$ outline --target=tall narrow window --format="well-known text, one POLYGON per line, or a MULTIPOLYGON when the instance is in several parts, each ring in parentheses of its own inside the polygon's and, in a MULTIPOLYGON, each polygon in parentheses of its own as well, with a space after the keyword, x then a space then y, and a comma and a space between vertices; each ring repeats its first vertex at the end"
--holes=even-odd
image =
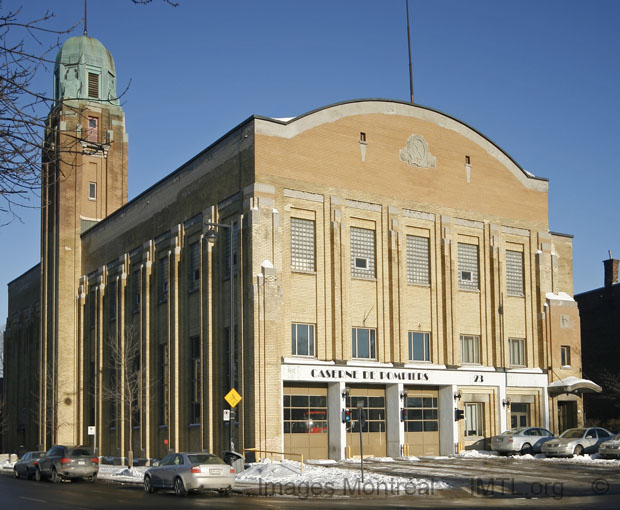
MULTIPOLYGON (((232 228, 233 244, 232 263, 233 267, 233 271, 237 272, 238 262, 238 233, 239 235, 238 223, 234 223, 232 228)), ((222 273, 225 279, 229 278, 230 272, 230 244, 231 228, 227 228, 224 235, 226 243, 225 250, 226 267, 222 273)))
POLYGON ((484 426, 483 403, 465 403, 464 407, 465 429, 465 436, 483 436, 484 426))
POLYGON ((115 279, 109 283, 108 289, 106 293, 108 298, 109 316, 110 320, 115 320, 116 316, 117 296, 116 297, 117 289, 117 283, 115 279))
POLYGON ((133 310, 132 308, 133 313, 138 313, 140 309, 141 297, 141 284, 140 271, 138 270, 133 272, 132 278, 133 306, 133 310))
POLYGON ((376 332, 374 329, 362 328, 352 328, 352 354, 353 358, 357 358, 376 359, 376 332))
POLYGON ((159 302, 163 302, 167 301, 168 294, 169 280, 169 265, 168 256, 159 259, 159 302))
POLYGON ((89 320, 91 329, 95 328, 96 318, 96 288, 94 285, 90 287, 89 298, 89 320))
POLYGON ((195 424, 201 422, 201 369, 200 346, 200 336, 192 336, 190 339, 190 371, 191 377, 190 400, 190 423, 195 424))
POLYGON ((96 200, 97 197, 96 184, 95 182, 89 182, 89 200, 96 200))
POLYGON ((88 97, 90 98, 99 99, 99 75, 96 73, 88 72, 88 97))
POLYGON ((191 291, 196 289, 199 287, 200 279, 200 244, 197 242, 190 245, 190 259, 189 282, 189 290, 191 291))
POLYGON ((87 133, 87 141, 91 142, 95 142, 95 143, 99 141, 99 129, 98 118, 93 116, 89 116, 87 120, 88 124, 87 133))
POLYGON ((430 285, 430 260, 429 239, 424 237, 407 235, 406 255, 407 259, 407 280, 409 284, 430 285))
POLYGON ((416 332, 410 331, 408 334, 409 360, 414 361, 430 361, 430 333, 426 332, 416 332))
POLYGON ((478 249, 477 245, 462 243, 458 243, 458 262, 459 284, 459 289, 478 290, 479 288, 479 272, 478 249))
POLYGON ((461 335, 461 359, 462 363, 469 363, 480 364, 480 337, 472 335, 461 335))
POLYGON ((523 253, 515 251, 507 250, 506 253, 506 280, 507 294, 514 296, 524 296, 524 281, 523 258, 523 253))
POLYGON ((167 343, 160 346, 159 385, 160 391, 160 406, 159 421, 160 425, 168 425, 169 397, 168 372, 169 366, 168 347, 167 343))
POLYGON ((292 351, 292 355, 297 356, 315 356, 315 328, 313 324, 305 324, 293 323, 291 329, 292 351))
POLYGON ((510 365, 515 366, 525 366, 525 339, 521 339, 509 338, 510 361, 510 365))
POLYGON ((351 275, 356 278, 374 279, 376 274, 375 271, 375 231, 363 228, 351 227, 350 232, 351 271, 351 275))
POLYGON ((564 366, 570 366, 571 362, 570 350, 570 346, 561 346, 561 365, 564 366))
POLYGON ((291 269, 301 271, 315 271, 315 222, 311 220, 291 217, 290 221, 291 247, 291 269))

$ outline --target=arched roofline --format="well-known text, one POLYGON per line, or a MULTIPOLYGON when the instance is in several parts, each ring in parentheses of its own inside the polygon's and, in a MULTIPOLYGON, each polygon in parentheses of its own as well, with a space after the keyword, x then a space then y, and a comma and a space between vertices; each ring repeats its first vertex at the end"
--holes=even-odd
MULTIPOLYGON (((422 115, 411 115, 420 118, 433 121, 432 116, 437 116, 442 117, 455 124, 461 126, 476 136, 471 138, 479 137, 502 155, 519 170, 523 177, 529 180, 541 181, 547 183, 549 179, 535 176, 521 167, 514 158, 488 137, 479 131, 462 121, 441 111, 428 107, 417 104, 412 104, 405 101, 377 98, 348 100, 334 103, 312 110, 295 117, 284 119, 273 118, 264 116, 255 115, 254 118, 288 127, 322 113, 343 107, 366 104, 377 104, 382 103, 387 105, 391 104, 409 108, 413 111, 417 110, 422 112, 422 115)), ((373 112, 371 111, 365 112, 360 109, 360 111, 352 111, 351 115, 367 113, 382 113, 377 111, 373 112)), ((326 121, 332 121, 348 115, 335 115, 332 119, 326 121)), ((440 122, 438 123, 449 129, 451 127, 440 122)), ((383 113, 388 113, 399 114, 396 112, 389 112, 385 111, 383 113)), ((275 133, 263 133, 268 134, 278 135, 275 133)), ((294 134, 304 131, 302 130, 294 134)))

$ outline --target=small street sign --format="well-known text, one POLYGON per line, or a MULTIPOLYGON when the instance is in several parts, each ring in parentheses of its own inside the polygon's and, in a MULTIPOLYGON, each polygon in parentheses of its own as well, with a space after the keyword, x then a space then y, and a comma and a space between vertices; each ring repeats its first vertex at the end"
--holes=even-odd
POLYGON ((96 435, 96 427, 94 426, 88 426, 88 434, 89 436, 93 436, 96 435))
POLYGON ((228 409, 224 409, 223 412, 223 421, 230 421, 230 410, 228 409))
POLYGON ((240 402, 242 398, 240 394, 233 388, 225 395, 227 396, 224 397, 227 403, 233 408, 240 402))

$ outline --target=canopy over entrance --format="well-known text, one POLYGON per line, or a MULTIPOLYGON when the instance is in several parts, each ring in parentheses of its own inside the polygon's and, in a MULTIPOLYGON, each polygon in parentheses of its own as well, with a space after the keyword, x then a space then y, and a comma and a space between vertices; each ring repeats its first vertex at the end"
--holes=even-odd
POLYGON ((565 393, 579 394, 588 393, 599 393, 603 390, 600 386, 592 381, 586 379, 582 379, 574 376, 569 376, 567 378, 552 382, 548 387, 549 395, 554 396, 565 393))

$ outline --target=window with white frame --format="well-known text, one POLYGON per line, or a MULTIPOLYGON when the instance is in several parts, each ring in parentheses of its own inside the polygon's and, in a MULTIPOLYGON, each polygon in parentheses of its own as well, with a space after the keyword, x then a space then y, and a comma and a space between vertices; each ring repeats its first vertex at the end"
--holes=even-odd
POLYGON ((376 332, 374 329, 364 328, 352 328, 352 354, 353 358, 376 359, 376 332))
POLYGON ((475 335, 461 335, 460 339, 461 341, 461 359, 462 363, 469 363, 480 364, 480 337, 475 335))
POLYGON ((356 278, 375 279, 375 231, 368 229, 355 227, 351 227, 350 232, 351 271, 351 275, 356 278))
POLYGON ((464 406, 465 429, 464 434, 466 437, 471 436, 484 436, 484 408, 482 403, 465 403, 464 406))
POLYGON ((564 366, 570 366, 571 362, 570 350, 570 346, 561 346, 561 365, 564 366))
POLYGON ((515 296, 524 296, 524 277, 523 254, 522 252, 507 250, 506 253, 506 290, 508 295, 515 296))
POLYGON ((408 284, 430 285, 430 259, 429 238, 411 235, 407 235, 406 242, 407 278, 408 284))
POLYGON ((315 221, 291 217, 290 222, 291 248, 291 270, 306 271, 315 272, 315 221))
POLYGON ((426 332, 420 332, 408 331, 408 342, 409 360, 414 361, 430 361, 430 333, 426 332))
POLYGON ((525 339, 509 338, 510 365, 515 366, 525 366, 525 339))
POLYGON ((461 289, 474 290, 479 290, 479 271, 478 250, 478 246, 476 245, 464 243, 458 243, 458 265, 459 287, 461 289))
POLYGON ((312 324, 292 323, 291 328, 292 356, 315 356, 315 326, 312 324))
POLYGON ((200 275, 200 242, 196 242, 190 245, 190 257, 189 280, 189 290, 191 291, 196 289, 199 287, 200 275))
POLYGON ((97 196, 97 187, 96 182, 89 182, 89 200, 96 200, 97 196))

